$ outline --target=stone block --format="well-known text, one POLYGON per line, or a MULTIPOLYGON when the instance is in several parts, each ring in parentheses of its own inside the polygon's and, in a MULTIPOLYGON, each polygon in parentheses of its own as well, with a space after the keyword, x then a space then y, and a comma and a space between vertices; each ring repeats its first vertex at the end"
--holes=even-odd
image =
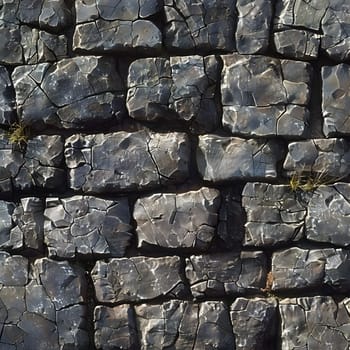
POLYGON ((189 170, 190 148, 187 136, 182 133, 165 133, 161 134, 144 131, 132 132, 118 132, 109 134, 83 135, 74 135, 66 139, 65 151, 66 163, 69 170, 69 187, 75 190, 81 190, 87 193, 99 193, 138 190, 155 188, 165 184, 180 183, 187 178, 189 170))
POLYGON ((9 125, 15 122, 15 95, 13 85, 11 80, 10 75, 5 66, 0 66, 0 124, 4 124, 9 125))
POLYGON ((51 197, 46 199, 44 235, 49 257, 73 258, 78 255, 114 257, 123 257, 127 247, 132 237, 131 231, 129 207, 128 201, 125 197, 117 200, 105 200, 90 196, 75 196, 66 198, 55 198, 51 197))
POLYGON ((138 243, 139 247, 149 244, 170 248, 192 248, 200 250, 207 249, 215 236, 216 227, 218 220, 218 214, 220 203, 220 191, 204 187, 199 190, 179 194, 171 193, 157 193, 147 197, 140 198, 136 201, 134 209, 134 218, 137 224, 136 230, 138 237, 138 243))
POLYGON ((174 256, 170 257, 152 258, 139 256, 130 258, 112 259, 106 262, 98 260, 91 273, 95 288, 97 301, 105 303, 126 302, 149 300, 163 296, 170 298, 176 298, 185 294, 185 286, 180 275, 181 262, 179 257, 174 256))
POLYGON ((309 114, 308 106, 310 95, 310 80, 311 68, 310 64, 303 62, 284 60, 262 56, 232 54, 222 56, 223 62, 221 85, 221 95, 223 110, 223 126, 235 135, 264 137, 268 136, 303 137, 307 130, 307 121, 309 114))

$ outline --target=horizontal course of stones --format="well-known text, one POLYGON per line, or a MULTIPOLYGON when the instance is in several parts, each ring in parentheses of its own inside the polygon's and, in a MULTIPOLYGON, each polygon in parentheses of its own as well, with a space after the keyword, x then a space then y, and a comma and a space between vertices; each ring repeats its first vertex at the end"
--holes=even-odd
POLYGON ((330 348, 344 350, 350 348, 350 183, 350 116, 350 6, 347 0, 196 0, 72 0, 5 0, 0 5, 0 277, 0 349, 22 350, 188 349, 285 350, 330 348), (14 135, 25 127, 25 135, 14 135))

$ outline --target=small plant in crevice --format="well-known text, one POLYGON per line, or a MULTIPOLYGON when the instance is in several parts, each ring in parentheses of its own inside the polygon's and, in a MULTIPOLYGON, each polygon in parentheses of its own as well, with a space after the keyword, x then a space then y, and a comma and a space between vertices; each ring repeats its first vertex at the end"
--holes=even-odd
POLYGON ((27 127, 23 122, 17 122, 19 123, 15 123, 11 124, 7 132, 7 136, 9 140, 10 143, 20 147, 21 148, 22 148, 27 144, 29 137, 30 133, 28 125, 27 127))

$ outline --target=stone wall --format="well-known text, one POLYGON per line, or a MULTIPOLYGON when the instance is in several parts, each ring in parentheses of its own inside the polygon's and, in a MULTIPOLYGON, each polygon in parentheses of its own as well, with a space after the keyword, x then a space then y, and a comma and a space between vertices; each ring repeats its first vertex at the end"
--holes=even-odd
POLYGON ((350 182, 350 2, 346 0, 5 0, 0 1, 0 342, 0 350, 140 349, 303 350, 326 349, 345 350, 350 348, 350 182))

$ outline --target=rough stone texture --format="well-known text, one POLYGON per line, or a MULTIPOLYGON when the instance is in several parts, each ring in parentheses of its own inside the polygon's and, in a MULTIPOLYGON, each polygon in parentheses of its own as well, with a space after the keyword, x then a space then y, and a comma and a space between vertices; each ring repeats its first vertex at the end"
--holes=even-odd
POLYGON ((223 137, 215 135, 205 135, 199 137, 199 145, 198 143, 196 158, 198 170, 204 180, 215 182, 229 180, 263 178, 275 178, 277 175, 276 164, 280 158, 280 149, 277 142, 272 141, 251 139, 247 140, 235 137, 223 137))
POLYGON ((213 56, 183 56, 181 57, 171 57, 170 60, 163 58, 148 58, 136 60, 129 66, 127 105, 130 116, 138 120, 154 121, 161 120, 180 120, 188 123, 193 132, 206 132, 214 130, 218 125, 218 111, 215 99, 216 85, 219 73, 217 59, 213 56))
POLYGON ((297 241, 303 238, 304 234, 304 219, 307 213, 306 205, 297 200, 291 191, 290 187, 286 185, 274 185, 263 183, 249 183, 245 185, 242 194, 242 204, 247 216, 245 226, 245 234, 243 244, 249 246, 272 246, 278 244, 297 241))
POLYGON ((154 54, 160 51, 162 43, 162 35, 159 29, 148 17, 159 15, 160 8, 160 4, 158 0, 139 1, 137 0, 93 0, 88 2, 80 0, 75 2, 76 16, 76 24, 73 40, 73 49, 78 52, 100 53, 119 52, 131 52, 135 50, 150 54, 154 54))
POLYGON ((210 0, 199 0, 194 2, 183 0, 164 0, 164 7, 166 20, 165 33, 165 46, 170 50, 178 49, 182 51, 196 51, 205 52, 216 49, 219 50, 231 51, 235 48, 234 37, 234 29, 236 25, 236 16, 235 1, 225 0, 216 1, 210 0))
POLYGON ((197 191, 192 191, 181 194, 167 193, 157 193, 150 196, 141 198, 136 201, 134 209, 134 217, 137 224, 138 246, 141 247, 147 244, 157 245, 162 247, 175 248, 193 248, 201 250, 207 249, 212 241, 215 235, 216 226, 218 221, 218 214, 220 203, 220 191, 204 187, 197 191))
POLYGON ((206 297, 225 297, 225 296, 259 291, 264 286, 266 274, 266 258, 263 252, 258 251, 250 252, 243 251, 239 254, 232 252, 227 253, 192 256, 186 259, 186 276, 190 283, 192 293, 195 298, 206 297))
POLYGON ((281 345, 283 350, 306 349, 321 349, 325 348, 341 350, 349 349, 350 339, 348 330, 350 325, 349 314, 349 306, 350 300, 347 298, 337 302, 330 296, 317 296, 310 297, 284 299, 279 302, 279 308, 281 317, 282 333, 282 343, 281 345))
POLYGON ((278 251, 272 255, 272 290, 278 290, 295 289, 293 290, 316 288, 318 292, 320 287, 327 286, 341 292, 347 292, 350 288, 350 275, 349 271, 350 261, 350 252, 346 250, 330 248, 322 249, 318 249, 308 250, 295 247, 286 250, 278 251))
POLYGON ((180 275, 181 262, 179 257, 173 256, 157 258, 140 257, 112 259, 107 262, 98 260, 91 273, 96 292, 96 297, 99 302, 109 303, 120 302, 130 302, 147 300, 162 296, 176 298, 184 294, 185 287, 180 275))
POLYGON ((86 56, 64 59, 54 64, 46 63, 17 67, 12 74, 12 78, 16 92, 17 112, 24 123, 34 128, 38 128, 44 125, 67 128, 76 128, 80 129, 86 127, 93 122, 110 121, 118 120, 124 116, 123 105, 124 105, 121 79, 115 68, 116 63, 112 58, 95 56, 86 56), (62 94, 62 91, 70 92, 62 94))
POLYGON ((5 66, 0 66, 0 124, 4 124, 8 125, 13 123, 15 120, 15 116, 14 112, 15 106, 15 96, 13 86, 10 77, 9 73, 5 66))
POLYGON ((334 139, 315 139, 290 143, 288 146, 288 153, 283 166, 286 171, 298 173, 300 174, 304 172, 308 173, 317 174, 324 177, 324 181, 328 177, 334 181, 350 174, 350 148, 347 140, 340 138, 334 139))
POLYGON ((135 307, 137 319, 138 328, 140 332, 140 344, 142 350, 158 348, 191 349, 198 350, 207 348, 220 349, 234 349, 234 340, 227 307, 223 302, 217 301, 209 301, 198 304, 184 301, 172 300, 161 305, 149 305, 143 304, 135 307))
POLYGON ((275 341, 276 333, 277 302, 273 299, 256 298, 252 299, 242 298, 237 298, 230 307, 230 316, 235 337, 236 350, 250 350, 267 349, 272 348, 275 341))
POLYGON ((249 54, 264 53, 267 49, 269 45, 270 27, 272 16, 272 2, 269 0, 237 0, 236 5, 238 13, 238 21, 235 34, 237 51, 242 54, 249 54))
POLYGON ((325 66, 321 68, 322 78, 322 114, 324 118, 323 127, 323 131, 326 136, 349 135, 350 133, 350 121, 348 111, 350 104, 350 66, 346 64, 341 64, 334 66, 325 66))
POLYGON ((276 136, 301 137, 306 133, 309 113, 307 106, 310 98, 310 80, 311 68, 308 63, 271 58, 263 56, 256 56, 233 54, 221 56, 223 60, 223 67, 221 81, 221 90, 223 110, 223 125, 235 135, 252 136, 276 136))
POLYGON ((96 348, 105 350, 110 349, 137 349, 137 334, 134 311, 128 304, 112 307, 102 306, 97 306, 94 310, 94 325, 95 329, 94 338, 96 348))
POLYGON ((86 255, 100 255, 112 257, 120 257, 124 256, 126 248, 132 238, 128 200, 124 198, 117 200, 105 200, 89 196, 75 196, 67 198, 50 198, 46 199, 45 220, 45 242, 48 248, 48 256, 51 257, 57 256, 63 258, 74 258, 77 254, 86 255))
POLYGON ((183 182, 187 177, 188 173, 190 150, 187 136, 182 133, 169 133, 159 134, 145 131, 133 132, 118 132, 109 134, 83 135, 74 135, 66 139, 65 151, 66 163, 69 170, 69 186, 73 189, 91 193, 97 193, 144 189, 158 187, 163 184, 183 182))

